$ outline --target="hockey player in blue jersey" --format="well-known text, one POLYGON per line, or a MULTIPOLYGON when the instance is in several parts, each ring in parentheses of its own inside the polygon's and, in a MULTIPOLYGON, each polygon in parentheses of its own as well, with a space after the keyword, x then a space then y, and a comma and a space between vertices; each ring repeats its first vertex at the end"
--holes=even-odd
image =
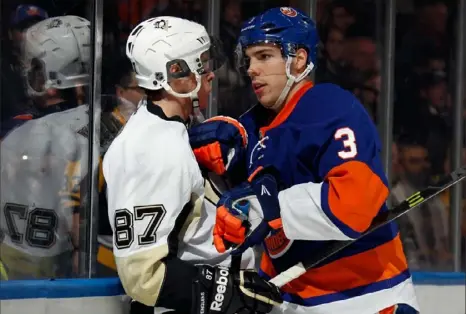
MULTIPOLYGON (((214 228, 214 244, 221 253, 233 247, 233 254, 241 253, 245 248, 260 244, 264 247, 260 272, 267 278, 273 277, 309 256, 317 254, 332 241, 343 241, 357 238, 366 230, 379 212, 387 210, 385 202, 389 193, 387 180, 379 157, 380 145, 375 126, 359 101, 350 93, 332 84, 313 85, 308 76, 315 67, 318 38, 315 23, 307 16, 291 7, 273 8, 249 20, 242 28, 237 49, 239 60, 250 78, 259 103, 237 121, 226 117, 214 117, 190 130, 190 141, 199 164, 212 171, 238 179, 239 174, 244 173, 244 182, 222 196, 217 206, 216 224, 214 228), (246 223, 244 217, 234 209, 235 204, 246 200, 251 201, 264 219, 252 226, 246 223)), ((290 313, 352 313, 357 314, 394 313, 400 308, 409 308, 412 314, 418 308, 410 274, 396 225, 392 223, 367 236, 345 250, 281 288, 285 304, 276 311, 290 313)))

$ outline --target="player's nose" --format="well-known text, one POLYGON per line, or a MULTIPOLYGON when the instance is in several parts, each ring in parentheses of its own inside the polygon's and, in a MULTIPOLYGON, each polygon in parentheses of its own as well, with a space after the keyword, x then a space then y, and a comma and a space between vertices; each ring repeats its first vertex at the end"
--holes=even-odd
POLYGON ((210 72, 208 73, 206 78, 208 82, 211 82, 215 77, 215 76, 214 72, 210 72))
POLYGON ((247 73, 249 77, 253 78, 257 76, 258 76, 259 71, 258 67, 251 62, 248 68, 247 73))

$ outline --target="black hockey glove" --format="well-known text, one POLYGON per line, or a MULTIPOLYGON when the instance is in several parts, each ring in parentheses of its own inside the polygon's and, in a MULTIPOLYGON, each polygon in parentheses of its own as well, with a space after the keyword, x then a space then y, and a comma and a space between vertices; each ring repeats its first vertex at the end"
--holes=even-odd
POLYGON ((234 273, 227 267, 216 266, 214 267, 205 265, 200 268, 201 273, 194 283, 193 307, 192 314, 216 314, 223 313, 225 314, 268 313, 272 310, 274 306, 278 306, 283 302, 278 288, 260 277, 255 271, 249 270, 244 270, 234 273))

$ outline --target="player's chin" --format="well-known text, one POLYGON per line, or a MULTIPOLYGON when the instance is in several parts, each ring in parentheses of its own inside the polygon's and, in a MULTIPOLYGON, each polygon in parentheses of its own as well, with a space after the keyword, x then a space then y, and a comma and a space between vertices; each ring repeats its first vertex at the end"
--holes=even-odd
POLYGON ((208 100, 202 101, 200 99, 199 104, 199 109, 201 110, 205 110, 208 106, 208 100))
POLYGON ((267 109, 273 109, 273 108, 275 104, 275 100, 269 95, 261 95, 260 97, 258 96, 257 98, 261 105, 267 109))

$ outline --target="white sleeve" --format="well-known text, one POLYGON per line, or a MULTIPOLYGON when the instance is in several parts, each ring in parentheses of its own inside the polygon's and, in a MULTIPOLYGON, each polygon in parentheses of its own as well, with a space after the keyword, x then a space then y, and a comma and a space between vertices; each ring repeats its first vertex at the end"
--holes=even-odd
POLYGON ((313 240, 317 241, 334 240, 350 240, 351 238, 344 234, 328 217, 324 211, 321 204, 321 195, 322 183, 317 183, 307 182, 309 183, 298 184, 291 187, 280 192, 278 197, 281 210, 281 214, 284 231, 288 238, 295 240, 313 240))
POLYGON ((104 176, 107 184, 109 219, 113 230, 114 250, 115 259, 119 275, 127 294, 134 299, 147 305, 154 305, 157 301, 167 270, 163 260, 177 245, 177 233, 182 226, 191 207, 187 205, 191 198, 192 183, 191 166, 192 151, 188 143, 182 137, 168 131, 153 136, 149 141, 141 139, 116 140, 109 149, 104 159, 103 166, 104 176))

